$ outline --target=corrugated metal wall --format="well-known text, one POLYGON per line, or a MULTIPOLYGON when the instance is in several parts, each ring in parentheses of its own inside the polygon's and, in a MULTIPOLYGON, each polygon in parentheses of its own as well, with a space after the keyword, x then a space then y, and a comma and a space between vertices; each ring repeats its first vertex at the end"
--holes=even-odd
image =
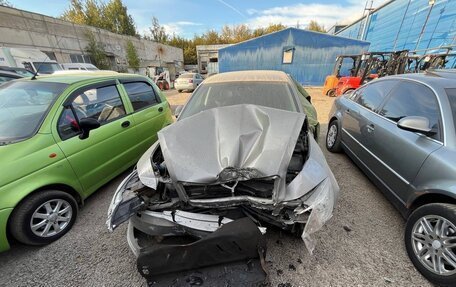
POLYGON ((359 53, 368 49, 369 43, 361 41, 293 28, 289 28, 284 30, 247 41, 219 50, 219 71, 223 72, 245 70, 280 70, 290 74, 303 85, 322 85, 327 75, 331 73, 337 56, 343 54, 354 54, 359 53), (293 48, 293 62, 289 64, 283 64, 283 50, 293 48))
POLYGON ((356 22, 338 33, 336 35, 358 39, 363 39, 371 43, 370 50, 375 51, 400 50, 422 50, 444 46, 456 45, 456 0, 435 0, 435 4, 430 6, 430 0, 395 0, 374 12, 370 15, 366 32, 364 38, 362 37, 361 33, 356 33, 362 21, 356 22))

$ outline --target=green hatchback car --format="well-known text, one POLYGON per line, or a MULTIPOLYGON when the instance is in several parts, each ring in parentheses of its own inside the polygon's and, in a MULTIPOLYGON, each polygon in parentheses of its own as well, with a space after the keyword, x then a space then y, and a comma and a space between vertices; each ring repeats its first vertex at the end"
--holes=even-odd
POLYGON ((21 79, 0 85, 0 252, 9 249, 8 238, 14 238, 18 241, 26 244, 41 245, 55 241, 69 231, 76 219, 78 208, 89 195, 138 161, 139 157, 157 140, 157 131, 173 122, 172 112, 165 97, 155 84, 145 77, 134 75, 101 72, 68 75, 40 76, 35 79, 21 79))

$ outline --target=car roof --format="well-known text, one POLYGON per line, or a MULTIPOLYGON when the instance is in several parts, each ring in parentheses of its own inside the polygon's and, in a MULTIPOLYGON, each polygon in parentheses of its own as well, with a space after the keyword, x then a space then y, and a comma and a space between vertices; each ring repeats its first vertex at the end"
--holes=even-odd
POLYGON ((456 69, 439 69, 435 70, 428 70, 423 73, 415 73, 405 74, 390 76, 382 78, 383 79, 393 78, 406 79, 416 80, 430 85, 439 85, 444 88, 456 88, 456 69))
POLYGON ((228 82, 251 81, 277 82, 289 82, 289 78, 286 73, 281 71, 267 70, 251 70, 247 71, 243 71, 229 72, 217 74, 210 77, 205 80, 205 83, 218 83, 228 82))
POLYGON ((69 84, 73 84, 84 81, 97 79, 101 80, 105 80, 123 78, 140 77, 146 79, 146 77, 140 75, 134 74, 128 74, 120 73, 109 71, 102 71, 82 73, 79 71, 74 71, 74 73, 70 73, 45 75, 38 75, 35 80, 28 79, 23 79, 20 81, 34 81, 51 82, 69 84))

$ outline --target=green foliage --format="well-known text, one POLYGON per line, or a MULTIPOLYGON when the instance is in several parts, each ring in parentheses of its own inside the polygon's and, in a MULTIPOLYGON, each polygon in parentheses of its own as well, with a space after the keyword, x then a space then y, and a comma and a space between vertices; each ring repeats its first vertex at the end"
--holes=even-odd
POLYGON ((98 42, 93 32, 87 30, 85 34, 88 41, 88 45, 86 46, 85 51, 89 53, 91 59, 93 64, 97 67, 102 70, 110 69, 109 61, 106 56, 105 52, 103 48, 98 42))
POLYGON ((111 0, 107 3, 101 2, 97 0, 71 0, 69 8, 65 11, 61 17, 63 19, 77 24, 88 25, 104 29, 119 34, 137 36, 135 24, 132 18, 128 13, 127 8, 122 2, 122 0, 111 0))
POLYGON ((130 68, 135 69, 133 70, 138 71, 140 67, 140 60, 138 56, 137 51, 135 47, 132 42, 133 41, 128 40, 126 43, 126 51, 127 55, 126 55, 128 63, 130 68))
POLYGON ((326 33, 327 32, 324 27, 323 25, 318 24, 318 22, 314 20, 311 20, 306 28, 308 30, 324 33, 326 33))
POLYGON ((160 43, 164 44, 168 41, 169 37, 165 30, 163 26, 160 25, 158 19, 154 16, 152 19, 152 25, 153 26, 149 27, 150 36, 145 36, 144 38, 160 43))
POLYGON ((7 0, 0 0, 0 6, 13 7, 11 8, 15 7, 7 0))

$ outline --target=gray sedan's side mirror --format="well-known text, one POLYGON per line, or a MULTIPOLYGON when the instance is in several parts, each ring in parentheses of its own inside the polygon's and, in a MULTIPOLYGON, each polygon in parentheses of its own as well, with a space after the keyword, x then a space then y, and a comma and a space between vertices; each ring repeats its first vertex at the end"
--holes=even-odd
POLYGON ((183 108, 183 105, 180 105, 176 107, 174 114, 177 119, 178 117, 181 112, 183 108))
POLYGON ((397 126, 402 129, 407 131, 416 132, 424 134, 428 136, 435 134, 429 126, 429 119, 428 119, 424 117, 416 116, 408 116, 401 119, 397 122, 397 126))

